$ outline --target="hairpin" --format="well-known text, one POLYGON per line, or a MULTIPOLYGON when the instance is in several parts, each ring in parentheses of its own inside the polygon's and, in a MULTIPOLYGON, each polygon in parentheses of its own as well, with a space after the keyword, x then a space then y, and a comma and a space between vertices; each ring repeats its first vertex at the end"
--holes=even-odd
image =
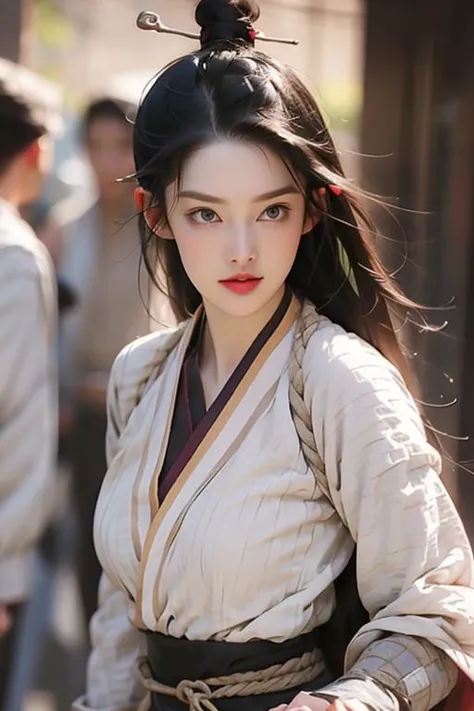
MULTIPOLYGON (((157 32, 182 36, 191 39, 200 40, 200 35, 198 34, 171 28, 163 24, 159 15, 150 11, 142 11, 137 18, 137 28, 144 30, 153 30, 157 32)), ((249 32, 249 39, 277 43, 295 45, 299 44, 298 40, 287 39, 268 37, 262 32, 252 28, 249 32)))

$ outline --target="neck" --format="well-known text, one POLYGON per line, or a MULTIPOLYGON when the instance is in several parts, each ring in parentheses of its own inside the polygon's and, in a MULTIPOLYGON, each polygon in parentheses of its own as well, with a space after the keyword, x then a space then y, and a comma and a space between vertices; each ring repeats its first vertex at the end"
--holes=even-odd
POLYGON ((16 170, 12 169, 6 171, 4 175, 0 177, 0 198, 7 202, 18 210, 21 205, 22 201, 21 189, 18 187, 22 183, 17 179, 16 170))
POLYGON ((222 388, 255 339, 274 314, 279 305, 284 294, 284 285, 261 309, 247 317, 232 317, 209 304, 205 303, 206 321, 206 328, 204 333, 201 357, 202 369, 207 371, 210 377, 218 388, 222 388))

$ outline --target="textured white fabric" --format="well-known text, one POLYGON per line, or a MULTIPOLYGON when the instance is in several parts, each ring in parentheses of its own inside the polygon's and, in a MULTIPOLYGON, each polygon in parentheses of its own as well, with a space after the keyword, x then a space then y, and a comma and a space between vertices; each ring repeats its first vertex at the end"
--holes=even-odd
MULTIPOLYGON (((470 673, 474 634, 473 560, 459 517, 439 481, 440 457, 426 442, 417 409, 395 369, 362 340, 323 320, 308 344, 303 365, 306 403, 312 415, 315 439, 324 463, 338 513, 320 491, 303 458, 288 403, 288 363, 293 335, 292 330, 272 351, 242 397, 235 401, 214 435, 203 442, 203 454, 169 494, 164 506, 156 513, 155 486, 165 442, 171 402, 190 329, 153 335, 137 341, 119 355, 113 370, 109 394, 111 423, 108 444, 110 466, 98 504, 95 526, 96 545, 101 562, 113 586, 127 592, 131 600, 129 614, 135 625, 179 637, 243 642, 255 638, 279 641, 304 633, 327 620, 334 607, 332 583, 348 562, 354 545, 350 533, 358 543, 358 573, 361 597, 374 620, 354 639, 347 656, 348 669, 384 630, 425 637, 452 656, 461 668, 470 673), (178 339, 179 343, 134 410, 135 395, 152 371, 161 350, 178 339)), ((92 709, 125 709, 133 697, 133 686, 122 665, 121 647, 131 650, 137 633, 130 621, 126 636, 123 614, 101 611, 95 622, 95 647, 86 701, 92 709), (102 644, 115 650, 115 656, 101 653, 102 644)))
POLYGON ((29 227, 6 202, 0 200, 0 603, 12 603, 24 600, 30 591, 32 567, 32 551, 51 513, 53 479, 55 470, 57 415, 56 370, 55 361, 56 295, 52 267, 47 251, 29 227))
POLYGON ((99 590, 99 608, 91 623, 91 639, 93 651, 88 664, 87 677, 88 697, 77 701, 73 708, 79 711, 84 707, 100 709, 106 711, 119 708, 124 710, 133 706, 133 702, 138 701, 144 696, 144 691, 136 676, 135 669, 136 658, 145 652, 145 639, 143 634, 131 626, 128 617, 128 603, 126 595, 115 587, 104 574, 101 580, 99 590))
POLYGON ((391 635, 373 643, 363 653, 352 670, 352 674, 359 672, 368 674, 411 700, 412 711, 426 711, 434 707, 450 693, 458 680, 459 675, 458 668, 441 652, 425 640, 405 635, 391 635))
POLYGON ((348 649, 347 666, 351 667, 361 652, 384 632, 402 633, 421 637, 447 652, 465 671, 474 676, 474 569, 471 549, 459 517, 439 478, 441 463, 439 455, 427 442, 419 413, 398 372, 365 343, 328 323, 307 347, 305 369, 308 374, 305 395, 312 410, 315 439, 325 466, 334 504, 357 542, 358 552, 357 571, 361 600, 373 619, 356 637, 348 649), (320 372, 327 372, 330 377, 320 378, 320 372))

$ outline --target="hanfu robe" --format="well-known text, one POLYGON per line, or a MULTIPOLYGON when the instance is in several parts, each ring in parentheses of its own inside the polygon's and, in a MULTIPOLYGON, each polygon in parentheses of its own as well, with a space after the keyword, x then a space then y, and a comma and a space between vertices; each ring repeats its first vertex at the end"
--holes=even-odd
MULTIPOLYGON (((449 665, 474 680, 474 567, 471 549, 457 513, 440 480, 440 455, 428 444, 419 412, 398 371, 368 344, 322 317, 306 348, 302 365, 306 406, 310 412, 316 444, 324 465, 332 501, 322 492, 303 455, 290 408, 288 365, 301 304, 290 294, 258 336, 214 403, 206 411, 195 355, 203 313, 175 329, 138 339, 119 355, 113 369, 109 391, 108 471, 98 503, 95 524, 96 547, 104 570, 99 609, 92 624, 93 649, 89 665, 87 696, 74 708, 120 711, 134 707, 143 694, 134 675, 135 660, 145 651, 146 632, 180 639, 242 643, 261 640, 283 643, 311 632, 327 621, 334 610, 334 582, 347 565, 356 544, 359 594, 371 620, 353 639, 346 654, 347 674, 362 672, 386 682, 375 647, 388 639, 394 649, 406 639, 426 646, 426 669, 423 660, 404 676, 414 708, 430 708, 429 665, 449 665)), ((443 692, 446 696, 456 681, 451 674, 443 692)))

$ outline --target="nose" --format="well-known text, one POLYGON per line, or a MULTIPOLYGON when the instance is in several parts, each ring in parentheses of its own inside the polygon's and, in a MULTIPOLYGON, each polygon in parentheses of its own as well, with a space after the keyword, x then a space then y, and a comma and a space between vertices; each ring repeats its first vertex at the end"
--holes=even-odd
POLYGON ((251 226, 247 224, 235 226, 231 229, 228 242, 227 253, 228 261, 233 264, 241 266, 254 262, 257 257, 257 250, 251 226))

